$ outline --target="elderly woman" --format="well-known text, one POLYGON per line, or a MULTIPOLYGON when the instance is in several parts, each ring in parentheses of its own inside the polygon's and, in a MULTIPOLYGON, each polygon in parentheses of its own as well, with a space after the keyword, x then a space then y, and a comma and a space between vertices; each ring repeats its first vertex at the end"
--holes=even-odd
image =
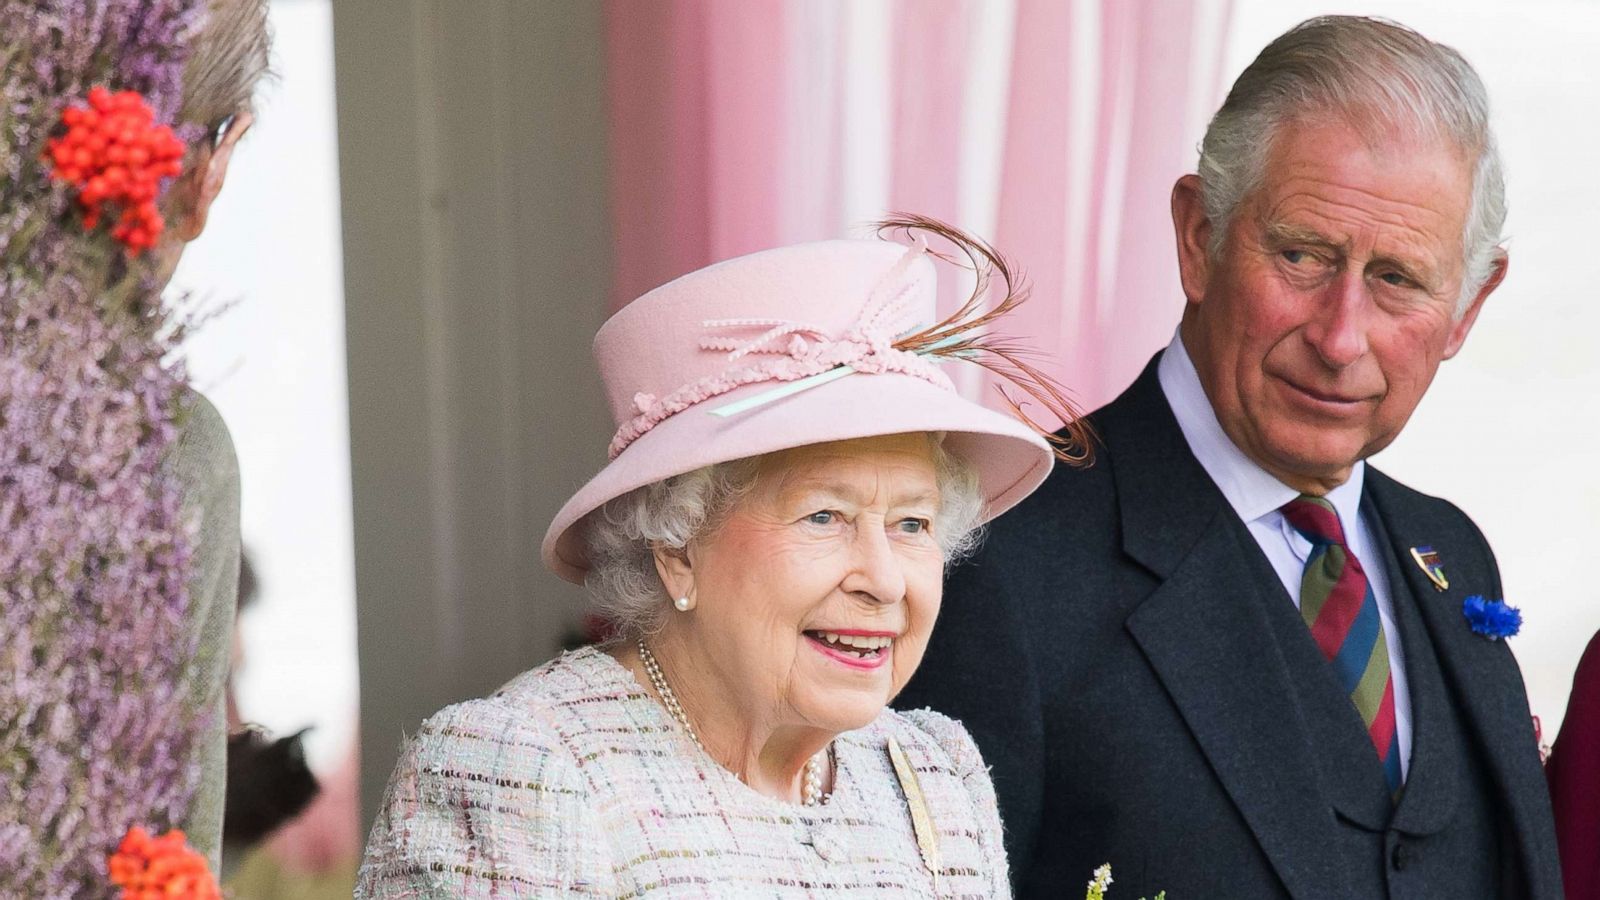
MULTIPOLYGON (((637 299, 603 326, 594 344, 618 426, 609 464, 555 517, 543 547, 545 564, 588 589, 622 632, 610 646, 577 650, 515 679, 491 697, 451 707, 424 723, 399 762, 370 838, 356 896, 858 897, 1009 897, 995 794, 977 748, 959 724, 932 711, 897 713, 885 708, 918 666, 939 610, 944 566, 972 542, 975 527, 1032 492, 1052 466, 1052 448, 1031 426, 959 398, 938 361, 971 358, 1008 377, 1061 413, 1060 394, 975 332, 1016 304, 1014 290, 987 316, 975 317, 979 295, 954 317, 934 326, 934 267, 920 237, 912 248, 883 241, 833 241, 761 252, 694 272, 637 299)), ((888 224, 938 232, 1011 283, 1003 264, 987 248, 927 219, 888 224)))

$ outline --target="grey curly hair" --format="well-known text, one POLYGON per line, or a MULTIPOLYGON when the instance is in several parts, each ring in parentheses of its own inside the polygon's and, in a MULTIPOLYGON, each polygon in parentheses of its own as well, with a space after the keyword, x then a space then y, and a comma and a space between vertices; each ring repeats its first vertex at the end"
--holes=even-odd
MULTIPOLYGON (((753 457, 706 467, 650 484, 609 501, 584 521, 584 536, 590 567, 584 583, 600 612, 617 625, 622 638, 629 639, 658 630, 672 603, 655 569, 653 547, 684 548, 694 538, 714 532, 755 483, 761 457, 753 457)), ((948 567, 971 552, 979 543, 984 502, 975 470, 942 447, 942 435, 931 434, 940 503, 935 532, 948 567)))
POLYGON ((1355 16, 1324 16, 1306 20, 1271 42, 1235 81, 1224 104, 1213 117, 1201 144, 1198 168, 1205 211, 1212 228, 1209 251, 1214 258, 1220 255, 1231 218, 1245 197, 1260 184, 1273 137, 1283 125, 1329 115, 1357 128, 1373 143, 1392 131, 1451 141, 1474 162, 1471 204, 1463 238, 1465 268, 1455 314, 1462 315, 1494 269, 1506 215, 1505 187, 1502 164, 1490 126, 1487 92, 1475 69, 1457 52, 1393 21, 1355 16))

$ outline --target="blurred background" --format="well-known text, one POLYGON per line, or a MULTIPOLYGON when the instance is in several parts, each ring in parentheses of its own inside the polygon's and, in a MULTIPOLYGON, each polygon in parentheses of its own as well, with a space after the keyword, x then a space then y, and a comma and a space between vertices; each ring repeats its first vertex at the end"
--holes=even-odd
MULTIPOLYGON (((1600 138, 1600 3, 1596 0, 1309 2, 1305 0, 522 0, 394 0, 381 4, 273 0, 276 72, 203 240, 185 256, 175 284, 227 309, 191 341, 191 367, 232 428, 242 466, 244 536, 259 582, 257 601, 240 616, 239 716, 282 735, 312 725, 305 747, 324 790, 311 809, 255 851, 229 860, 237 897, 347 897, 362 840, 403 736, 439 706, 485 692, 553 655, 581 629, 582 595, 541 570, 536 553, 549 517, 600 464, 611 432, 587 344, 608 313, 650 287, 718 259, 782 243, 867 233, 865 224, 893 209, 933 214, 989 238, 1024 267, 1036 288, 1019 330, 1053 354, 1053 369, 1090 409, 1117 394, 1170 337, 1181 308, 1166 199, 1232 79, 1272 37, 1312 14, 1349 12, 1392 17, 1462 50, 1487 82, 1509 175, 1511 273, 1402 436, 1375 464, 1415 487, 1450 498, 1476 518, 1498 552, 1509 603, 1523 607, 1527 626, 1512 643, 1548 737, 1560 723, 1578 654, 1600 624, 1600 589, 1585 575, 1589 544, 1600 537, 1600 367, 1588 345, 1600 327, 1600 258, 1587 239, 1600 191, 1589 157, 1600 138)), ((943 296, 952 305, 966 288, 952 279, 943 296)))

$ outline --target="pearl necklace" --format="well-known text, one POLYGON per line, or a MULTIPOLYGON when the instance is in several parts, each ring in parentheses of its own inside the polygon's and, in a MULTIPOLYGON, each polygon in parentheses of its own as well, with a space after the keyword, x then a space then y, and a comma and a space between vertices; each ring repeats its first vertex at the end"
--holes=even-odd
MULTIPOLYGON (((641 661, 652 684, 666 709, 681 726, 698 749, 705 753, 704 747, 693 728, 674 693, 668 684, 656 659, 642 639, 638 643, 638 650, 641 661)), ((828 751, 826 747, 806 763, 803 787, 803 804, 808 807, 822 805, 830 795, 824 795, 821 788, 822 771, 828 751)))

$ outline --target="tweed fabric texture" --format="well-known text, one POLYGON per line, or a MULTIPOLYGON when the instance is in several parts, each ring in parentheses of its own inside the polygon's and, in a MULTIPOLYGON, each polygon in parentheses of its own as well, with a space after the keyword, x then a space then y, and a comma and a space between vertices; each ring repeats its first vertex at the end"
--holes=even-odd
POLYGON ((371 832, 355 895, 359 898, 468 897, 769 898, 1010 898, 995 792, 975 744, 960 724, 932 711, 884 712, 869 726, 835 739, 835 791, 825 806, 808 807, 782 802, 751 790, 697 747, 628 670, 601 651, 587 647, 523 674, 490 697, 448 707, 424 723, 402 754, 371 832), (896 737, 913 763, 938 830, 942 860, 938 894, 917 847, 907 805, 886 752, 887 738, 896 737))

